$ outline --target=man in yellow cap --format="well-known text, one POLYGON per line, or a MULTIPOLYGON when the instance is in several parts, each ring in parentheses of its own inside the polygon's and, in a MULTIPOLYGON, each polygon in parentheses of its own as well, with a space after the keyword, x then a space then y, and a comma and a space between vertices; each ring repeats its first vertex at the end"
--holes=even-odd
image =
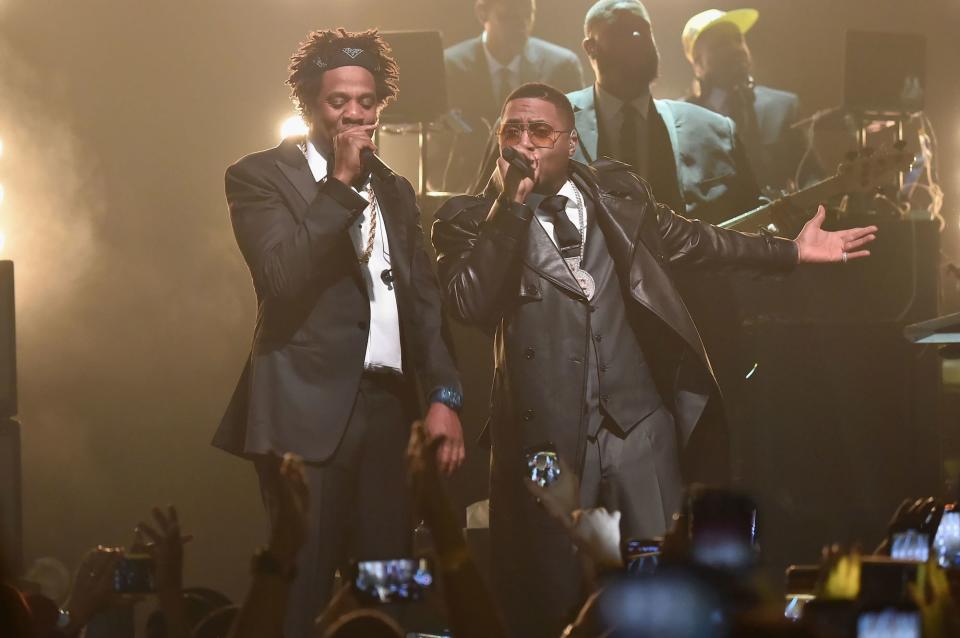
POLYGON ((758 20, 760 13, 756 9, 745 8, 728 11, 710 9, 697 14, 686 23, 681 36, 684 52, 695 73, 693 92, 686 100, 732 118, 759 185, 772 194, 809 185, 821 177, 820 166, 812 149, 807 154, 807 144, 802 131, 791 128, 797 119, 799 100, 795 94, 755 84, 752 74, 752 56, 744 36, 758 20))

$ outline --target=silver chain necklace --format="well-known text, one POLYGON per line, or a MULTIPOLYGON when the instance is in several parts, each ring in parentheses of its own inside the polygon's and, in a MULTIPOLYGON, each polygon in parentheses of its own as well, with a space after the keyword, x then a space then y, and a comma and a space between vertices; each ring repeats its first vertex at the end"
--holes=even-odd
POLYGON ((580 245, 579 256, 564 259, 588 300, 592 299, 596 290, 596 284, 591 274, 582 268, 582 264, 585 251, 585 233, 586 229, 585 210, 585 206, 581 193, 572 180, 568 180, 567 182, 573 190, 576 200, 578 212, 578 228, 580 235, 580 245))

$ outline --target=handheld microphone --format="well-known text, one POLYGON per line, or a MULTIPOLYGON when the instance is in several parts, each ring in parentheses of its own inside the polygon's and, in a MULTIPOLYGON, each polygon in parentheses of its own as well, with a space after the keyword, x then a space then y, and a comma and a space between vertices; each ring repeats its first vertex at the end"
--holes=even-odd
POLYGON ((364 167, 379 178, 385 180, 392 178, 395 172, 388 166, 375 154, 368 148, 363 148, 360 152, 360 158, 364 167))
POLYGON ((507 161, 509 165, 514 167, 520 171, 525 176, 531 179, 535 179, 535 173, 532 166, 525 157, 520 154, 512 147, 506 145, 501 152, 502 157, 507 161))

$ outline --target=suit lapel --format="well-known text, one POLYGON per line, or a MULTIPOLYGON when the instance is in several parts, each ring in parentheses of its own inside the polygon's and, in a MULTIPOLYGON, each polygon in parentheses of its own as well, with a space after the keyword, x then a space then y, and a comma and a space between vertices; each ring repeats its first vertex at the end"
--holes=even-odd
POLYGON ((599 228, 603 233, 619 276, 634 300, 650 310, 676 331, 705 362, 703 347, 697 330, 685 308, 679 313, 672 313, 676 319, 668 320, 664 315, 664 309, 681 303, 674 288, 664 286, 662 277, 647 278, 645 274, 661 271, 665 268, 643 239, 642 227, 648 216, 656 214, 649 203, 640 207, 634 199, 626 199, 623 194, 592 189, 588 185, 596 179, 585 179, 585 173, 594 169, 574 165, 575 180, 579 188, 584 189, 594 200, 599 228))
POLYGON ((405 216, 410 214, 401 197, 394 180, 383 181, 373 176, 373 188, 378 204, 381 216, 384 221, 390 256, 390 265, 394 275, 405 287, 409 284, 411 273, 412 248, 409 244, 410 239, 405 216))
POLYGON ((479 72, 477 78, 479 84, 477 87, 478 94, 482 102, 487 105, 485 112, 499 112, 500 105, 496 104, 497 100, 493 80, 484 49, 481 37, 476 37, 472 49, 473 63, 471 67, 478 69, 479 72))
MULTIPOLYGON (((682 204, 682 194, 683 190, 680 185, 685 183, 683 169, 682 152, 678 145, 678 131, 683 124, 681 120, 677 119, 667 103, 654 98, 653 103, 668 135, 671 153, 674 160, 674 171, 677 193, 680 197, 677 203, 682 204)), ((673 198, 665 197, 660 200, 676 208, 676 203, 668 201, 673 198)), ((676 210, 676 212, 683 214, 686 210, 676 210)))
POLYGON ((304 155, 298 145, 302 138, 286 138, 280 145, 281 158, 276 160, 276 164, 284 176, 303 198, 305 206, 293 212, 298 219, 302 218, 303 211, 317 196, 319 189, 304 155))
POLYGON ((536 217, 531 221, 527 236, 527 243, 524 255, 524 263, 550 282, 580 298, 586 300, 585 295, 560 254, 555 244, 536 217))
POLYGON ((591 174, 592 168, 574 164, 574 182, 593 202, 597 215, 597 223, 604 235, 609 251, 621 277, 629 273, 633 257, 640 234, 639 230, 646 211, 637 209, 633 201, 621 199, 612 193, 602 192, 595 186, 596 180, 591 174))
POLYGON ((594 88, 591 86, 570 95, 575 111, 575 124, 579 137, 580 150, 584 157, 584 163, 591 163, 597 159, 599 138, 597 115, 595 101, 594 88))
POLYGON ((542 59, 537 49, 532 46, 530 39, 528 39, 521 54, 519 70, 519 85, 531 82, 543 81, 543 68, 542 59))

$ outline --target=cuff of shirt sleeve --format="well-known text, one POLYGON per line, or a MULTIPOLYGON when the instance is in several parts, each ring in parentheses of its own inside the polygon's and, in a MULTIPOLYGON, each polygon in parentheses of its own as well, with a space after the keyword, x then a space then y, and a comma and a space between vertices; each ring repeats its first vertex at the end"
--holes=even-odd
POLYGON ((351 188, 332 176, 327 176, 322 182, 320 187, 322 192, 333 199, 346 209, 356 213, 362 212, 367 206, 368 202, 355 191, 351 188))

